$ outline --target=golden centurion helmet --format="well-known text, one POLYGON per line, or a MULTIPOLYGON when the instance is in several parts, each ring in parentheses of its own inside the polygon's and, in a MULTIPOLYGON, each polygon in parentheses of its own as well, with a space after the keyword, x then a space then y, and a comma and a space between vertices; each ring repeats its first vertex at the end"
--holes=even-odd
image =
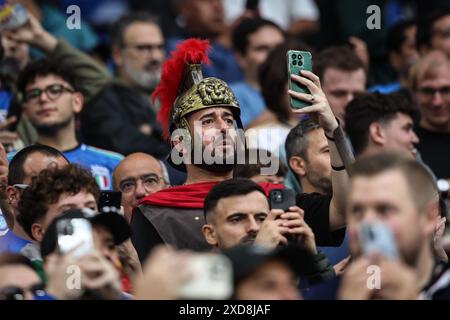
POLYGON ((189 39, 184 41, 177 46, 177 50, 173 51, 170 58, 166 60, 163 66, 162 74, 160 83, 152 95, 153 103, 157 99, 160 103, 158 115, 158 119, 162 126, 164 138, 169 139, 172 132, 176 129, 181 128, 186 129, 190 132, 187 118, 193 112, 204 109, 214 107, 228 107, 232 112, 239 128, 243 128, 240 118, 240 108, 235 96, 227 84, 222 80, 214 77, 204 78, 201 69, 202 63, 210 64, 207 54, 210 48, 209 42, 205 40, 189 39))

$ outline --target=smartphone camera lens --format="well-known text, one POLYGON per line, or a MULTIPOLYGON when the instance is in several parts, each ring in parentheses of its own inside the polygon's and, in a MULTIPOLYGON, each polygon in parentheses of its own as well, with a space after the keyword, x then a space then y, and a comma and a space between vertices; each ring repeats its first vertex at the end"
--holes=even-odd
POLYGON ((297 61, 294 60, 292 63, 295 67, 297 65, 297 61))
POLYGON ((304 63, 300 60, 299 62, 298 60, 298 66, 302 66, 303 64, 304 63))
POLYGON ((303 56, 299 54, 298 57, 300 59, 304 58, 303 57, 303 56))
POLYGON ((274 201, 278 203, 282 202, 283 198, 282 200, 282 193, 278 191, 277 191, 273 193, 273 197, 274 201))
POLYGON ((292 56, 292 60, 293 58, 294 60, 298 57, 297 56, 296 54, 292 54, 291 58, 292 56))

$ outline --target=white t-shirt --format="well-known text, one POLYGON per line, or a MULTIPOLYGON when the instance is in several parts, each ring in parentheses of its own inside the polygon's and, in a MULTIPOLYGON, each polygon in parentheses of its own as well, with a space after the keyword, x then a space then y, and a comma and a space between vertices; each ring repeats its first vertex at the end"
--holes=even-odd
MULTIPOLYGON (((310 20, 314 21, 319 19, 319 11, 314 1, 312 0, 260 0, 259 5, 261 16, 278 24, 281 28, 286 29, 292 21, 299 19, 310 20)), ((241 16, 245 9, 246 0, 222 0, 225 11, 225 17, 227 22, 230 23, 240 16, 241 16)))

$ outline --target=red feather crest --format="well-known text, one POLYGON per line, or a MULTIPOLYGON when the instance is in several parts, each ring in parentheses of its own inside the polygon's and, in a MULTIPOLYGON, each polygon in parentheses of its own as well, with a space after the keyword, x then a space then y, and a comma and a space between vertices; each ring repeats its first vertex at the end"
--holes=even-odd
POLYGON ((171 56, 163 63, 161 79, 159 84, 152 95, 152 103, 154 104, 156 99, 158 99, 160 103, 157 119, 163 127, 163 137, 168 140, 170 135, 169 129, 170 123, 170 115, 173 104, 177 96, 178 89, 183 75, 184 69, 187 64, 199 64, 204 63, 209 64, 209 60, 207 54, 210 49, 209 41, 197 39, 188 39, 178 44, 176 50, 171 52, 171 56))

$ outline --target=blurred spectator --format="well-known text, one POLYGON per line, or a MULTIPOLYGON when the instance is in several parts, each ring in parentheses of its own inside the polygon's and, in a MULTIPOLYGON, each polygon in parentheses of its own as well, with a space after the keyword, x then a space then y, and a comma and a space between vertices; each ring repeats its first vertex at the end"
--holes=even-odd
POLYGON ((261 87, 258 78, 258 69, 264 62, 272 49, 284 41, 284 34, 281 28, 271 21, 258 18, 252 18, 250 19, 244 19, 234 28, 232 38, 236 59, 244 74, 244 80, 231 84, 231 88, 235 94, 241 109, 241 118, 244 128, 245 128, 265 110, 265 103, 260 91, 261 87))
POLYGON ((339 47, 331 47, 324 50, 315 57, 313 67, 314 73, 320 78, 322 87, 325 94, 335 115, 341 122, 345 126, 344 118, 345 110, 349 102, 358 94, 366 91, 366 73, 364 64, 350 48, 343 46, 339 47))
POLYGON ((0 300, 29 300, 38 299, 46 295, 45 290, 45 286, 34 269, 33 264, 26 258, 21 255, 9 253, 0 254, 0 300))
POLYGON ((225 11, 226 21, 231 22, 242 17, 256 17, 261 16, 262 18, 271 20, 279 25, 290 34, 297 36, 304 36, 312 33, 318 30, 319 26, 319 12, 315 3, 313 0, 287 0, 280 2, 276 2, 269 0, 254 1, 242 0, 223 0, 225 11), (252 8, 252 2, 254 5, 252 8))
MULTIPOLYGON (((56 37, 65 39, 75 47, 86 52, 92 51, 99 43, 99 38, 87 23, 80 18, 81 25, 79 29, 70 29, 66 27, 68 15, 64 13, 49 0, 19 0, 15 2, 19 2, 22 3, 28 11, 42 23, 43 28, 56 37)), ((34 51, 33 56, 42 56, 41 52, 34 51)))
POLYGON ((430 174, 418 161, 395 154, 382 153, 359 159, 355 164, 352 171, 352 178, 349 194, 348 213, 349 219, 350 245, 353 259, 341 283, 340 299, 414 299, 421 298, 430 299, 449 298, 450 289, 448 265, 436 262, 431 244, 437 220, 439 216, 438 193, 434 179, 430 174), (395 250, 400 254, 398 258, 387 255, 388 251, 378 246, 378 252, 364 252, 367 248, 361 243, 360 228, 363 223, 380 223, 392 230, 395 241, 395 250), (381 273, 380 288, 375 291, 367 286, 368 268, 372 265, 379 266, 381 273))
POLYGON ((303 192, 312 193, 331 194, 332 190, 331 185, 331 171, 330 152, 327 140, 321 127, 308 118, 299 122, 289 133, 285 142, 286 156, 289 167, 295 175, 295 177, 300 184, 303 192))
MULTIPOLYGON (((88 254, 88 259, 97 256, 94 260, 99 260, 110 266, 109 268, 105 266, 106 271, 117 280, 122 279, 122 285, 117 282, 117 292, 121 289, 131 291, 129 276, 133 278, 134 274, 128 275, 123 274, 123 267, 121 263, 118 251, 118 246, 124 243, 130 236, 130 229, 125 219, 117 213, 110 212, 106 213, 96 213, 93 211, 83 209, 83 206, 76 208, 75 206, 52 219, 43 237, 41 244, 41 254, 45 261, 45 268, 49 281, 49 291, 56 297, 60 299, 73 299, 77 297, 67 296, 68 294, 73 294, 75 290, 71 290, 64 285, 66 280, 56 284, 53 278, 55 269, 60 267, 51 264, 64 261, 71 259, 73 264, 79 265, 77 259, 81 262, 86 257, 75 257, 76 248, 73 252, 61 252, 58 243, 58 230, 57 226, 60 221, 76 219, 84 219, 89 221, 92 226, 92 232, 93 246, 88 254), (69 293, 67 291, 73 291, 69 293)), ((86 294, 92 298, 98 298, 89 286, 89 280, 94 284, 93 279, 82 279, 83 287, 78 294, 86 294)), ((79 266, 86 274, 81 275, 89 278, 93 278, 80 264, 79 266)), ((65 277, 69 277, 67 271, 65 277)), ((108 298, 113 300, 114 296, 108 298)), ((102 278, 98 274, 97 278, 102 278)))
POLYGON ((76 80, 71 72, 62 65, 43 59, 28 65, 19 77, 18 87, 24 98, 24 113, 38 133, 37 143, 51 146, 62 151, 71 162, 80 164, 90 169, 102 189, 110 190, 112 186, 112 173, 115 167, 124 157, 119 154, 94 148, 84 144, 80 144, 76 136, 75 117, 82 110, 84 103, 83 95, 76 86, 76 80))
POLYGON ((116 82, 104 68, 88 56, 77 50, 61 39, 59 40, 44 30, 35 17, 29 16, 29 24, 8 34, 8 36, 18 41, 27 43, 40 49, 48 54, 48 58, 71 72, 76 79, 77 87, 83 94, 87 107, 83 110, 91 109, 90 104, 94 98, 99 96, 102 91, 111 93, 115 90, 122 94, 113 97, 107 103, 107 109, 96 122, 91 123, 87 120, 81 120, 82 131, 83 139, 87 142, 98 147, 119 152, 126 154, 138 151, 142 151, 162 158, 168 153, 168 148, 162 140, 154 114, 151 110, 148 94, 144 95, 138 94, 136 90, 129 91, 125 85, 116 82), (106 123, 114 126, 108 126, 101 132, 97 130, 89 136, 90 132, 83 132, 92 129, 106 123), (131 106, 125 110, 122 105, 131 106), (146 133, 141 132, 142 127, 146 133), (118 108, 112 108, 113 104, 118 108), (116 118, 120 118, 119 123, 116 118), (97 136, 102 138, 97 140, 97 136))
POLYGON ((128 221, 131 221, 132 213, 133 209, 137 206, 141 199, 150 194, 156 192, 169 186, 170 184, 168 177, 166 168, 164 164, 153 157, 143 153, 133 153, 124 158, 116 168, 113 174, 113 189, 122 191, 122 205, 124 209, 125 216, 128 221))
POLYGON ((287 173, 287 169, 283 162, 282 162, 274 155, 270 151, 259 149, 246 149, 246 159, 245 164, 236 164, 233 171, 233 176, 236 178, 247 178, 252 180, 257 183, 264 182, 278 184, 282 184, 287 173), (270 171, 272 167, 275 174, 264 173, 264 168, 270 171))
POLYGON ((26 147, 17 153, 10 162, 9 166, 7 187, 6 190, 6 202, 2 202, 2 213, 10 217, 9 226, 9 230, 5 235, 0 238, 0 252, 6 252, 19 253, 25 255, 31 260, 39 259, 39 256, 33 250, 29 250, 34 240, 17 221, 19 213, 19 203, 24 190, 31 184, 32 178, 40 173, 44 169, 57 167, 61 168, 68 165, 68 161, 61 152, 55 149, 44 145, 35 145, 26 147))
POLYGON ((417 28, 415 20, 404 20, 406 21, 401 21, 390 28, 387 36, 387 49, 388 57, 392 70, 395 74, 394 81, 383 85, 376 85, 368 89, 372 92, 377 91, 384 94, 398 91, 407 86, 408 78, 410 69, 419 60, 419 54, 416 45, 416 36, 417 28))
POLYGON ((419 139, 414 131, 414 121, 418 120, 420 116, 418 111, 411 102, 400 93, 396 93, 388 95, 383 95, 379 93, 363 94, 357 97, 349 103, 345 113, 346 131, 357 156, 364 154, 374 153, 384 150, 396 150, 399 152, 403 152, 413 158, 416 158, 416 146, 419 142, 419 139))
POLYGON ((148 14, 140 12, 127 14, 114 24, 111 35, 113 59, 117 67, 117 80, 105 86, 98 96, 83 110, 81 121, 83 138, 90 144, 103 148, 117 151, 126 155, 135 152, 143 152, 148 153, 158 158, 164 157, 169 151, 167 144, 161 139, 161 129, 155 118, 158 107, 150 105, 150 95, 160 81, 162 63, 165 55, 164 46, 164 39, 159 26, 154 18, 148 14))
POLYGON ((176 44, 185 39, 192 37, 207 39, 211 40, 212 49, 209 55, 212 64, 203 66, 204 74, 208 77, 218 77, 229 83, 236 81, 241 81, 243 77, 242 73, 235 59, 233 52, 221 42, 220 37, 225 31, 226 27, 222 0, 212 0, 208 1, 202 0, 173 0, 178 15, 177 21, 183 30, 179 36, 168 39, 166 44, 167 52, 175 50, 176 44))
POLYGON ((417 33, 417 47, 420 53, 424 54, 431 50, 437 50, 441 51, 449 57, 450 57, 450 8, 442 6, 435 6, 428 14, 419 21, 417 33))
POLYGON ((281 247, 275 250, 269 250, 256 246, 247 246, 236 247, 226 251, 225 254, 232 262, 234 274, 234 293, 232 299, 239 300, 300 300, 301 298, 298 288, 300 277, 305 276, 305 265, 310 257, 307 252, 295 247, 281 247))
POLYGON ((417 147, 420 152, 424 162, 428 165, 439 179, 450 179, 450 144, 450 63, 447 57, 442 53, 438 51, 434 51, 427 54, 412 68, 410 78, 410 87, 421 113, 421 118, 419 126, 416 129, 420 142, 417 147))

